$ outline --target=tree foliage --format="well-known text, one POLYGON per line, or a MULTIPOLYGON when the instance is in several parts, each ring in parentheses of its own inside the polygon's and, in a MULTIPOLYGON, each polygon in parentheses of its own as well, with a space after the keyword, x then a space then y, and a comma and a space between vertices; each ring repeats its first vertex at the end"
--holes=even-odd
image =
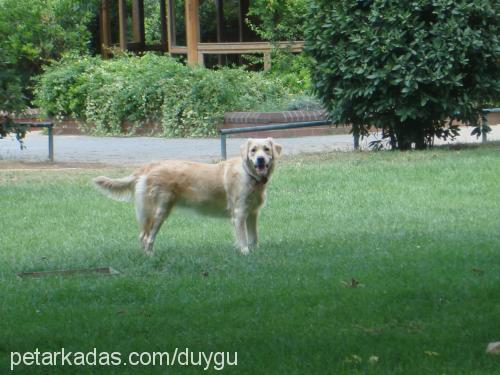
POLYGON ((0 0, 0 109, 12 111, 20 108, 31 95, 30 83, 32 77, 40 72, 42 65, 51 59, 58 58, 62 52, 70 50, 87 51, 90 36, 86 26, 96 11, 97 1, 71 0, 0 0))
POLYGON ((22 92, 20 77, 16 73, 14 66, 12 57, 9 55, 0 47, 0 111, 12 112, 21 109, 24 104, 24 96, 22 92))
POLYGON ((349 1, 313 0, 310 6, 306 31, 307 52, 314 58, 313 79, 315 89, 324 102, 335 123, 353 124, 354 133, 365 134, 371 125, 383 130, 384 135, 391 138, 393 146, 407 150, 413 142, 418 149, 430 145, 434 137, 454 136, 456 127, 448 127, 446 118, 456 118, 470 124, 476 124, 480 117, 481 108, 500 96, 500 33, 499 26, 500 2, 483 0, 432 0, 417 0, 405 2, 390 0, 367 0, 349 1))

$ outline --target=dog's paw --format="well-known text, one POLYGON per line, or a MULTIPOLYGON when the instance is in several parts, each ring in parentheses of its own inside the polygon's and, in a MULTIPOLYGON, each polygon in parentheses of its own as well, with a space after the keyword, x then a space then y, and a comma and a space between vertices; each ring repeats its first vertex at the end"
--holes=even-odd
POLYGON ((240 251, 242 255, 248 255, 250 252, 248 247, 243 247, 239 249, 241 250, 240 251))

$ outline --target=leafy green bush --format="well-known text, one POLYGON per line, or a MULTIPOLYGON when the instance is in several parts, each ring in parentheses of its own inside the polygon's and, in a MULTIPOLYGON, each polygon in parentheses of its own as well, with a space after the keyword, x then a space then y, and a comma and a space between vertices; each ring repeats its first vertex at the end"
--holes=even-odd
POLYGON ((127 121, 133 125, 131 131, 147 123, 154 122, 162 124, 164 134, 168 136, 207 136, 216 134, 217 126, 221 124, 225 112, 250 110, 264 103, 280 103, 289 99, 289 92, 280 80, 266 77, 263 73, 248 72, 241 69, 232 69, 226 68, 215 71, 201 68, 190 68, 169 57, 148 53, 141 57, 135 56, 127 56, 104 61, 97 57, 81 57, 69 55, 47 67, 37 81, 35 103, 49 115, 59 117, 70 116, 84 120, 89 125, 88 130, 103 134, 120 134, 123 130, 123 123, 127 121))
POLYGON ((369 126, 377 126, 391 139, 393 146, 407 150, 414 142, 417 148, 423 148, 431 144, 434 136, 442 137, 453 136, 457 129, 446 127, 446 118, 457 118, 473 125, 477 123, 482 106, 500 97, 500 31, 499 26, 500 2, 481 0, 472 1, 426 0, 415 0, 408 2, 373 0, 348 1, 314 0, 311 4, 306 32, 306 49, 314 59, 313 78, 315 89, 324 102, 333 120, 338 123, 351 123, 355 133, 366 133, 369 126))
MULTIPOLYGON (((269 41, 274 44, 280 41, 295 41, 304 39, 304 25, 306 21, 307 9, 308 0, 256 0, 251 2, 247 22, 260 38, 269 41)), ((310 63, 310 58, 303 53, 297 54, 292 53, 286 49, 273 48, 271 69, 267 72, 270 76, 278 78, 296 94, 303 94, 311 90, 310 63)))
POLYGON ((282 100, 286 100, 288 94, 284 85, 278 80, 266 79, 262 73, 248 72, 241 69, 224 68, 216 71, 199 68, 190 71, 190 80, 186 82, 182 90, 176 90, 176 95, 167 95, 163 109, 163 124, 167 135, 174 136, 198 136, 215 135, 217 126, 221 124, 225 113, 231 111, 244 111, 251 110, 265 103, 272 103, 276 106, 282 100))
POLYGON ((95 57, 81 56, 71 54, 64 56, 60 61, 53 61, 50 66, 46 66, 42 75, 36 77, 35 96, 35 104, 43 109, 47 115, 58 117, 70 116, 78 118, 83 117, 85 110, 85 102, 88 88, 85 74, 89 71, 96 69, 101 60, 95 57))
POLYGON ((310 94, 312 90, 311 75, 310 65, 311 63, 309 56, 304 53, 295 54, 286 50, 274 49, 271 60, 272 61, 271 68, 266 73, 266 75, 282 81, 293 93, 301 95, 310 94))

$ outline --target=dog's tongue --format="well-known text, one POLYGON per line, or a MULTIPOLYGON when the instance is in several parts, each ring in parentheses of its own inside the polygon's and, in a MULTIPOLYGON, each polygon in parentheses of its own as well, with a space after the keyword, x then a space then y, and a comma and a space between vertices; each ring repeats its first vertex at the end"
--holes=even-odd
POLYGON ((267 167, 264 165, 258 165, 256 169, 259 174, 261 175, 265 175, 267 172, 267 167))

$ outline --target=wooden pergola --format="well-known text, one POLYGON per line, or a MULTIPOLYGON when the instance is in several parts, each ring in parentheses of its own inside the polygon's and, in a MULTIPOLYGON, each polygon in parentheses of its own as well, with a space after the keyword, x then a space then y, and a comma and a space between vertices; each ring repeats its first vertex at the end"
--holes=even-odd
MULTIPOLYGON (((144 20, 144 0, 132 0, 132 38, 130 42, 127 33, 127 17, 126 0, 101 0, 100 21, 101 52, 104 57, 110 56, 110 48, 115 46, 124 51, 131 51, 138 52, 152 50, 173 54, 182 54, 187 55, 188 65, 204 65, 204 55, 209 54, 219 55, 230 54, 263 54, 265 69, 270 68, 270 54, 273 47, 269 42, 252 42, 244 41, 245 32, 244 27, 244 21, 249 8, 250 0, 239 0, 239 34, 237 42, 223 42, 223 0, 214 0, 216 8, 216 19, 217 43, 200 43, 199 5, 205 0, 184 0, 185 6, 185 15, 186 45, 177 45, 175 29, 175 13, 174 0, 160 0, 161 39, 160 44, 146 46, 144 20), (118 2, 118 26, 119 44, 113 45, 111 41, 111 24, 110 15, 112 2, 118 2)), ((278 47, 288 48, 293 52, 300 52, 304 46, 302 41, 278 43, 278 47)))

